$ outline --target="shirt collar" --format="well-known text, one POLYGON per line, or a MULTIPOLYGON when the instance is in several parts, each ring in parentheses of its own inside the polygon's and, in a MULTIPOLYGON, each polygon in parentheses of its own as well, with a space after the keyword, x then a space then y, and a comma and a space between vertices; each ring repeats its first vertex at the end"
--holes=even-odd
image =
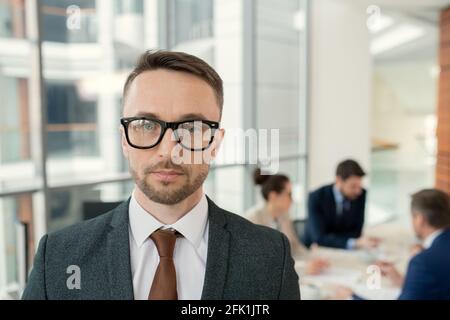
POLYGON ((205 194, 203 194, 200 201, 187 213, 180 219, 171 225, 166 225, 162 223, 140 206, 135 197, 133 191, 129 206, 129 216, 131 232, 138 247, 140 247, 152 233, 160 228, 173 228, 183 235, 188 241, 192 243, 195 248, 198 248, 204 233, 208 216, 208 203, 205 194))
POLYGON ((439 230, 435 231, 426 237, 423 242, 423 247, 426 249, 430 248, 434 241, 443 231, 444 230, 439 230))
POLYGON ((344 201, 344 197, 340 191, 337 187, 335 183, 333 186, 333 192, 336 204, 337 203, 342 203, 344 201))

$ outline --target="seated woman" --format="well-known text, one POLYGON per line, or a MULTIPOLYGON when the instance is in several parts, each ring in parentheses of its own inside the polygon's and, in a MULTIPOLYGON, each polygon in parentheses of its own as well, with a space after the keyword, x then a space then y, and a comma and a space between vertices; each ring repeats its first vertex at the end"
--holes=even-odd
POLYGON ((308 274, 318 274, 328 267, 329 263, 326 259, 318 258, 311 258, 307 249, 299 240, 297 236, 292 222, 289 216, 289 210, 292 204, 292 186, 289 178, 285 175, 280 174, 270 175, 262 175, 260 169, 256 169, 254 173, 254 183, 261 186, 262 195, 265 201, 263 205, 256 206, 248 210, 246 214, 247 219, 256 224, 262 225, 274 228, 285 234, 289 241, 293 258, 300 261, 301 267, 308 274))

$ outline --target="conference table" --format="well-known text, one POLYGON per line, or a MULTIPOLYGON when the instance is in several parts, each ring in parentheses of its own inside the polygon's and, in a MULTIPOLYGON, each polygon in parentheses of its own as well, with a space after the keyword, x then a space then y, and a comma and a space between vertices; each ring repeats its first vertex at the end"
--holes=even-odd
POLYGON ((321 300, 332 299, 337 287, 342 286, 352 289, 354 293, 366 299, 375 300, 394 300, 400 295, 400 288, 393 286, 387 278, 381 276, 375 262, 379 260, 393 263, 401 273, 405 274, 411 254, 410 248, 416 242, 411 227, 398 223, 385 223, 364 230, 364 235, 380 237, 382 241, 378 248, 370 250, 345 250, 321 247, 317 247, 311 250, 310 257, 320 257, 328 259, 330 263, 330 267, 319 275, 305 275, 303 271, 305 262, 297 259, 295 266, 300 278, 300 285, 303 300, 321 300))

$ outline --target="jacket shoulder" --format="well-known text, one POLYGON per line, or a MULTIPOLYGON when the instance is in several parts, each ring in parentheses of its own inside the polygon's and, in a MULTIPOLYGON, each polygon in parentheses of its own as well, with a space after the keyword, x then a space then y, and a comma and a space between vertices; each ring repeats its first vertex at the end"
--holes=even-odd
POLYGON ((450 231, 446 231, 437 238, 434 241, 430 248, 426 249, 414 256, 411 260, 424 265, 430 268, 434 268, 438 266, 447 265, 450 267, 450 260, 447 253, 449 252, 450 248, 450 231))
POLYGON ((311 195, 321 195, 328 192, 333 189, 333 184, 330 184, 319 187, 311 192, 311 195))
POLYGON ((95 218, 77 223, 52 232, 48 233, 48 237, 54 239, 62 240, 67 239, 81 238, 93 233, 98 232, 99 229, 103 229, 107 227, 110 223, 112 219, 114 212, 110 211, 95 218))
POLYGON ((128 201, 121 204, 116 208, 95 218, 77 223, 73 225, 48 233, 47 238, 47 246, 51 249, 66 250, 70 250, 78 252, 94 244, 99 244, 102 238, 104 238, 111 227, 111 225, 115 219, 122 218, 126 220, 124 208, 127 208, 128 201))

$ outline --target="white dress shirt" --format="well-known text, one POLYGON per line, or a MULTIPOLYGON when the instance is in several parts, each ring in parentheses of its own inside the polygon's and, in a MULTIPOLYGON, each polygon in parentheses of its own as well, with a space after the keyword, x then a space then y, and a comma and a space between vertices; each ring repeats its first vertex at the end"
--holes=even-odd
POLYGON ((434 241, 443 231, 444 230, 437 230, 426 237, 423 242, 423 248, 426 249, 430 248, 434 241))
POLYGON ((172 225, 165 225, 143 209, 136 200, 133 192, 129 206, 129 232, 131 267, 133 283, 134 296, 136 300, 147 300, 159 260, 158 252, 154 242, 148 237, 159 228, 173 228, 184 236, 177 239, 174 250, 174 263, 177 277, 177 291, 179 300, 197 300, 201 298, 203 288, 206 264, 208 241, 208 204, 205 194, 193 209, 172 225))

